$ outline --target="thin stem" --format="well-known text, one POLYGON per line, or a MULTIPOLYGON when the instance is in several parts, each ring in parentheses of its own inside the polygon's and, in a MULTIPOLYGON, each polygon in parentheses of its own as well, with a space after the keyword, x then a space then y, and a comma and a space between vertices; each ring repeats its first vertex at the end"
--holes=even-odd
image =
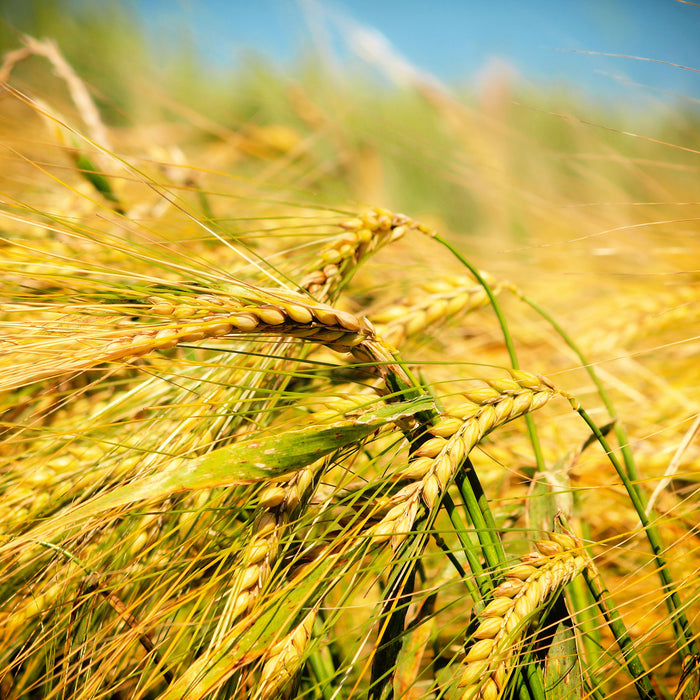
POLYGON ((489 579, 488 591, 494 586, 494 573, 504 566, 506 560, 504 552, 496 531, 485 494, 471 463, 467 460, 465 468, 459 470, 455 478, 455 482, 462 497, 466 510, 473 525, 481 546, 488 569, 486 573, 489 579))
MULTIPOLYGON (((471 581, 465 577, 465 582, 469 589, 472 597, 476 602, 487 595, 491 588, 488 581, 488 577, 484 577, 484 570, 478 557, 476 549, 470 538, 465 525, 460 517, 454 502, 447 492, 441 497, 453 525, 455 533, 459 539, 467 561, 477 583, 478 590, 471 581)), ((462 576, 466 575, 462 572, 462 576)))
MULTIPOLYGON (((435 240, 444 246, 469 270, 485 291, 499 323, 510 360, 513 369, 520 369, 515 348, 506 320, 494 293, 489 284, 475 267, 456 249, 448 242, 439 236, 435 236, 435 240)), ((533 417, 528 413, 525 418, 529 439, 531 443, 538 471, 543 471, 545 467, 545 462, 533 417)))

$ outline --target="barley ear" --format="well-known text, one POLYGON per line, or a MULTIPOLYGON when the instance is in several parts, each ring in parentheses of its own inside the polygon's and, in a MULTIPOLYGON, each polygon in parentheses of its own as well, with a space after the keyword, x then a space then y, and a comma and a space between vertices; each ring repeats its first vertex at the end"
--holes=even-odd
POLYGON ((294 678, 305 658, 305 652, 318 611, 318 605, 307 613, 301 622, 297 625, 281 640, 268 651, 261 673, 257 690, 255 696, 256 700, 269 700, 284 690, 285 686, 294 678))
POLYGON ((521 563, 508 569, 501 584, 494 589, 490 600, 477 617, 477 626, 469 644, 458 682, 462 700, 486 700, 503 697, 509 679, 541 611, 559 595, 566 584, 586 569, 590 563, 579 540, 572 536, 550 533, 548 539, 536 543, 538 551, 522 556, 521 563))

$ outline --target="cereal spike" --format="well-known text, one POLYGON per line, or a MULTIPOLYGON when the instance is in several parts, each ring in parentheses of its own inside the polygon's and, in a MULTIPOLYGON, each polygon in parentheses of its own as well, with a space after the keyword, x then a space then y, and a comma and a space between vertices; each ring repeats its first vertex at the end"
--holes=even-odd
MULTIPOLYGON (((559 393, 547 383, 539 380, 534 384, 530 375, 522 374, 523 382, 506 379, 489 381, 489 385, 472 389, 468 394, 468 401, 456 410, 448 410, 427 433, 433 435, 416 449, 406 470, 399 473, 398 477, 404 479, 415 479, 415 491, 403 489, 393 496, 393 503, 398 504, 405 502, 407 510, 403 518, 384 519, 369 530, 373 533, 381 532, 383 541, 391 531, 391 522, 400 523, 403 532, 410 530, 414 520, 408 517, 408 509, 412 507, 417 493, 429 508, 437 503, 465 458, 484 436, 500 425, 516 417, 537 409, 559 393), (495 386, 500 386, 503 392, 499 393, 495 386), (455 413, 465 418, 458 418, 455 413)), ((559 546, 553 540, 541 546, 551 549, 559 546)), ((395 541, 400 541, 401 536, 396 535, 395 541)))
MULTIPOLYGON (((430 326, 440 323, 458 314, 466 314, 483 307, 489 303, 489 299, 481 285, 475 283, 474 279, 469 277, 446 277, 438 280, 432 280, 421 285, 421 292, 408 296, 373 314, 372 318, 378 324, 380 333, 388 342, 397 347, 401 347, 410 337, 419 334, 430 326)), ((495 285, 494 292, 498 293, 503 286, 495 285)))
POLYGON ((241 555, 238 575, 230 590, 230 595, 233 602, 226 624, 250 611, 256 603, 260 594, 268 579, 272 565, 277 558, 279 542, 287 522, 291 519, 315 482, 317 474, 324 468, 326 461, 322 459, 308 467, 299 470, 285 482, 269 485, 261 491, 259 498, 260 511, 253 525, 252 536, 241 555))
POLYGON ((300 288, 307 291, 317 298, 329 298, 339 286, 354 270, 361 261, 383 246, 400 238, 410 229, 426 233, 430 230, 402 214, 397 214, 378 207, 369 212, 340 224, 344 232, 333 238, 320 253, 320 266, 305 275, 300 284, 300 288))
POLYGON ((252 333, 285 337, 308 338, 342 352, 349 352, 358 345, 377 337, 372 325, 350 313, 323 304, 309 303, 307 299, 288 292, 273 292, 258 288, 240 288, 241 298, 200 296, 191 298, 190 303, 185 304, 159 298, 148 312, 171 319, 165 323, 130 325, 121 316, 110 320, 113 326, 98 325, 103 319, 83 319, 80 334, 75 333, 75 320, 63 318, 57 322, 55 335, 38 337, 30 333, 20 348, 28 360, 16 371, 7 374, 0 386, 0 390, 19 387, 46 377, 89 369, 104 362, 126 361, 160 350, 172 348, 179 344, 252 333))
POLYGON ((255 697, 261 700, 275 697, 294 676, 300 667, 304 657, 304 651, 310 637, 319 606, 317 605, 279 642, 272 647, 269 651, 261 672, 260 680, 255 697))
POLYGON ((545 606, 563 590, 564 586, 589 566, 589 561, 576 553, 581 544, 570 535, 560 536, 550 532, 548 540, 535 543, 538 551, 522 557, 520 563, 505 572, 505 581, 494 590, 492 599, 477 617, 478 625, 472 637, 475 641, 468 650, 461 670, 458 686, 461 690, 460 697, 481 700, 501 697, 509 676, 519 657, 519 651, 536 623, 538 610, 545 606), (563 548, 564 543, 573 544, 572 548, 563 548))

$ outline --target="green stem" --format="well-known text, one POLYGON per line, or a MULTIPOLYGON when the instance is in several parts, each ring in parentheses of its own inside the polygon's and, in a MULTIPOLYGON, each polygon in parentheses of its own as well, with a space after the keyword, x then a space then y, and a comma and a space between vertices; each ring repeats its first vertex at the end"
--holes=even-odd
POLYGON ((478 590, 470 580, 465 577, 465 582, 469 589, 472 597, 475 601, 480 600, 486 596, 491 589, 488 579, 488 575, 485 576, 484 571, 478 556, 478 552, 471 540, 464 524, 460 517, 453 500, 446 492, 441 499, 444 504, 448 514, 454 527, 454 531, 459 539, 471 571, 477 583, 478 590))
MULTIPOLYGON (((576 621, 576 627, 580 632, 585 653, 585 665, 588 675, 592 677, 592 669, 598 668, 601 664, 599 635, 594 613, 590 605, 592 601, 584 581, 581 577, 577 577, 568 585, 568 590, 572 604, 573 614, 576 621)), ((591 677, 591 684, 597 685, 596 681, 591 677)))
MULTIPOLYGON (((499 323, 510 360, 513 369, 520 369, 515 348, 506 320, 494 293, 489 284, 475 267, 456 249, 448 242, 439 236, 435 236, 435 240, 444 246, 469 270, 485 291, 499 323)), ((528 413, 525 418, 529 439, 531 443, 538 471, 543 471, 546 467, 533 417, 528 413)))
MULTIPOLYGON (((421 561, 420 555, 414 556, 411 551, 413 542, 405 542, 397 554, 399 566, 395 568, 387 587, 383 594, 383 604, 379 619, 383 622, 372 665, 369 696, 370 700, 388 700, 393 697, 392 679, 395 671, 404 633, 406 616, 413 597, 416 569, 421 561)), ((420 527, 416 533, 420 537, 423 533, 420 527)))
POLYGON ((489 590, 494 586, 493 574, 505 565, 506 559, 504 551, 496 530, 494 521, 485 494, 471 462, 467 460, 464 467, 458 471, 455 481, 464 503, 468 514, 480 543, 489 572, 490 583, 489 590))

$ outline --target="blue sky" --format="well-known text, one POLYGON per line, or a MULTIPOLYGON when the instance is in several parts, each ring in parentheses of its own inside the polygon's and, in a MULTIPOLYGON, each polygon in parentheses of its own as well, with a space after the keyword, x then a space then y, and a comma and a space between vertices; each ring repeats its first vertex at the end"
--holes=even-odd
POLYGON ((572 52, 589 51, 632 55, 685 65, 700 71, 700 7, 674 0, 430 0, 350 0, 334 2, 318 0, 132 0, 150 32, 160 42, 188 34, 202 56, 223 71, 236 65, 243 51, 251 48, 282 67, 291 66, 305 53, 318 50, 326 61, 343 66, 363 62, 349 47, 348 38, 358 28, 398 54, 415 67, 447 83, 472 84, 487 65, 506 60, 525 82, 568 85, 591 94, 614 96, 621 91, 657 95, 663 90, 700 100, 700 73, 652 62, 572 52), (639 82, 654 90, 631 86, 639 82))

